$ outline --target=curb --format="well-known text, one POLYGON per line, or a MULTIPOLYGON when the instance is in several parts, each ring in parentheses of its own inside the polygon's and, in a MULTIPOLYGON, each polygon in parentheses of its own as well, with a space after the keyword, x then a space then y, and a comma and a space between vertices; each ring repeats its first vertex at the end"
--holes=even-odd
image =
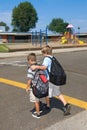
MULTIPOLYGON (((9 52, 23 51, 28 51, 41 50, 42 47, 33 46, 35 47, 25 48, 19 48, 15 47, 17 48, 11 48, 13 49, 9 48, 9 52)), ((70 48, 74 48, 83 47, 87 47, 87 44, 83 45, 79 45, 75 44, 77 45, 73 44, 75 45, 64 45, 52 46, 53 49, 57 49, 70 48)))

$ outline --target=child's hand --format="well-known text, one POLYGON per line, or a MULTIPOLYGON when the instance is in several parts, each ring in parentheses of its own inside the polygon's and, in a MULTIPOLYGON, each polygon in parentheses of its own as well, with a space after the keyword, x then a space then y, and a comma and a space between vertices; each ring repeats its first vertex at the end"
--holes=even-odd
POLYGON ((29 89, 29 88, 26 88, 26 92, 28 95, 29 89))
POLYGON ((30 68, 33 70, 36 70, 37 68, 37 66, 36 65, 32 65, 30 68))

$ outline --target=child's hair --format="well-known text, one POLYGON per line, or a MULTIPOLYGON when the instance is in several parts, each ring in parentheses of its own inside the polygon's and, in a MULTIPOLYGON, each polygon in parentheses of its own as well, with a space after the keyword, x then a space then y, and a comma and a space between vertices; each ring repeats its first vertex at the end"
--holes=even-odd
POLYGON ((52 55, 52 47, 51 47, 48 45, 47 45, 43 47, 41 51, 42 51, 43 55, 44 54, 52 55))
POLYGON ((27 57, 28 62, 29 60, 34 61, 36 61, 36 54, 34 53, 30 53, 27 57))

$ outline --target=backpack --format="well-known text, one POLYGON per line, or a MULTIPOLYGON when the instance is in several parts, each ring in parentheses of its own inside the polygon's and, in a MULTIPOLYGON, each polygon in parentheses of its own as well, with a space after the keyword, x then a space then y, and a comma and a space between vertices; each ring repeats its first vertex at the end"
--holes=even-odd
POLYGON ((66 84, 66 74, 62 66, 55 57, 50 58, 52 57, 48 57, 52 60, 51 67, 49 74, 49 81, 54 84, 57 85, 62 85, 66 84))
POLYGON ((42 98, 48 96, 48 92, 49 86, 48 80, 47 80, 45 71, 41 70, 36 70, 34 77, 34 79, 32 81, 31 85, 33 92, 34 95, 38 98, 42 98))

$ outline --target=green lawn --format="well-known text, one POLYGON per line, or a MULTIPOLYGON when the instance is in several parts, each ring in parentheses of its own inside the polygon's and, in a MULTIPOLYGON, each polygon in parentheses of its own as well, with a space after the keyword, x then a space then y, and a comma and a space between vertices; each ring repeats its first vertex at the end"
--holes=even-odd
POLYGON ((0 44, 0 52, 9 52, 9 48, 4 44, 0 44))

